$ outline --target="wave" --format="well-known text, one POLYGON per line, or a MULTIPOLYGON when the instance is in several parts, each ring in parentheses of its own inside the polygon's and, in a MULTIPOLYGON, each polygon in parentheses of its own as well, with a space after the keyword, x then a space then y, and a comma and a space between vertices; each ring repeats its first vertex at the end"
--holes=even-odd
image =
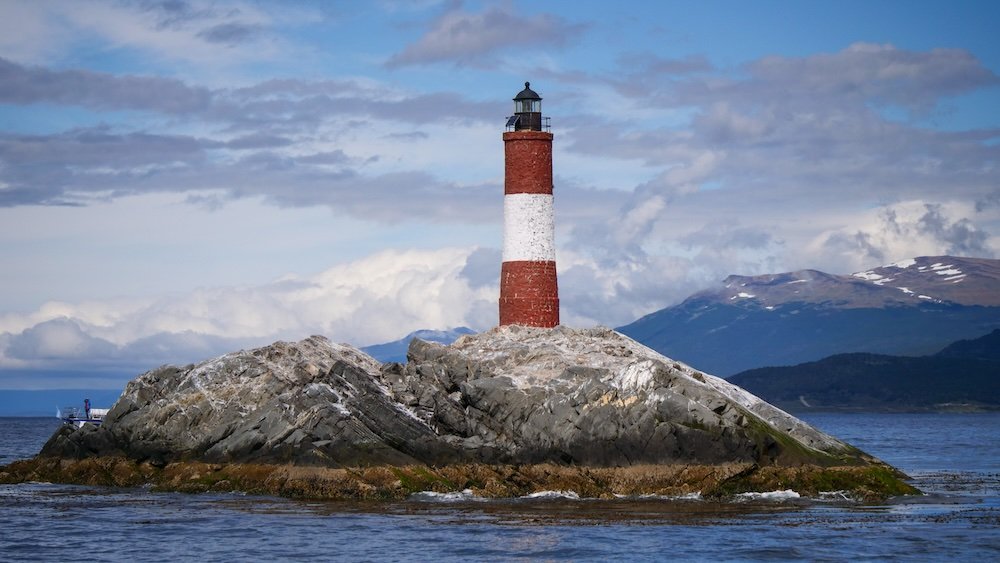
POLYGON ((802 496, 797 492, 788 488, 787 490, 779 490, 768 492, 752 492, 736 494, 734 499, 741 501, 749 501, 760 500, 778 502, 794 499, 798 499, 802 496))
POLYGON ((542 491, 529 494, 519 498, 526 499, 557 499, 580 500, 579 494, 571 490, 562 491, 554 490, 549 491, 542 491))
POLYGON ((471 489, 465 489, 460 491, 441 493, 433 491, 423 491, 411 494, 408 498, 410 500, 422 502, 457 502, 484 501, 489 500, 483 497, 475 495, 471 489))
POLYGON ((674 495, 646 494, 632 495, 623 495, 615 494, 614 496, 616 500, 651 500, 674 501, 699 501, 704 500, 700 492, 686 493, 688 494, 674 495))

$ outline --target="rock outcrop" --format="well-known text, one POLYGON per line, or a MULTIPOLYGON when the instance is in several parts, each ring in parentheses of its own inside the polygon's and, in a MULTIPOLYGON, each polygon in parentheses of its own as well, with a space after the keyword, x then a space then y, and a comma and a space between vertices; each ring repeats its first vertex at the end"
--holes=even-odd
POLYGON ((194 366, 158 368, 131 381, 100 427, 62 428, 44 447, 39 457, 81 458, 118 456, 159 466, 178 461, 286 464, 329 467, 441 465, 460 463, 511 464, 551 463, 595 467, 621 467, 647 464, 862 465, 878 462, 852 447, 813 428, 735 386, 667 358, 609 329, 534 329, 510 326, 464 337, 448 346, 413 340, 406 364, 381 364, 356 349, 317 337, 233 353, 194 366))

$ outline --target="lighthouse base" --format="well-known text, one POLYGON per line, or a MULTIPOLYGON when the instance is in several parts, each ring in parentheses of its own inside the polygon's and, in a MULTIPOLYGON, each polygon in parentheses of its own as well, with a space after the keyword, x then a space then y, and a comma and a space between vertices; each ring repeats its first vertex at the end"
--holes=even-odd
POLYGON ((511 325, 518 325, 545 328, 551 328, 559 325, 559 303, 555 261, 509 261, 502 263, 499 308, 500 326, 511 325))

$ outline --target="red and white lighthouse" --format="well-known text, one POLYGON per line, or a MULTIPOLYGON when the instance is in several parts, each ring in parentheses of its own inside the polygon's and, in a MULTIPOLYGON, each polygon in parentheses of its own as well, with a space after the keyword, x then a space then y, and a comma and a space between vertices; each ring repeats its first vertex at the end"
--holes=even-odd
POLYGON ((499 307, 499 325, 510 324, 550 328, 559 325, 559 304, 555 257, 553 195, 552 150, 553 134, 548 131, 548 120, 541 115, 541 98, 525 81, 525 87, 514 99, 514 115, 508 119, 503 138, 505 150, 504 234, 499 307))

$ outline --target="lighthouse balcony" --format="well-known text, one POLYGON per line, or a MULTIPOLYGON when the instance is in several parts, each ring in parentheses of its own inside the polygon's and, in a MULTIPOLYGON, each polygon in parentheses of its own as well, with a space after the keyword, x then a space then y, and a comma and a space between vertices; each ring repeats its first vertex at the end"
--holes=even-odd
POLYGON ((516 114, 507 118, 506 127, 506 132, 517 131, 540 131, 551 132, 550 117, 531 112, 532 113, 522 113, 516 114))

